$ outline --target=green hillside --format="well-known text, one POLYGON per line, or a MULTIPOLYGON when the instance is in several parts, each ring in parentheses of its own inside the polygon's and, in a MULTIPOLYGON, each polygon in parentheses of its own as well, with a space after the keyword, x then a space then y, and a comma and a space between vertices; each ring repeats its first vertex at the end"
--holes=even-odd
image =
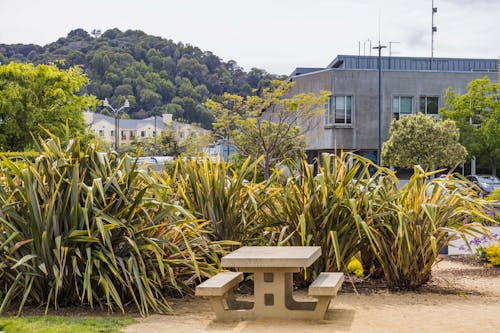
POLYGON ((70 32, 66 37, 44 46, 29 44, 0 45, 0 63, 7 63, 11 61, 30 62, 36 64, 52 62, 65 69, 76 65, 81 66, 90 79, 90 83, 86 88, 86 92, 93 94, 100 99, 107 98, 114 105, 119 105, 128 97, 131 107, 125 111, 133 118, 141 118, 166 112, 173 114, 175 119, 181 119, 191 123, 198 123, 209 129, 213 120, 211 113, 202 104, 208 98, 215 98, 225 92, 249 95, 265 86, 269 81, 278 77, 260 69, 253 68, 247 73, 232 60, 225 62, 210 51, 204 51, 194 46, 150 35, 138 30, 128 30, 124 32, 117 29, 106 30, 103 34, 95 30, 90 34, 81 28, 70 32))

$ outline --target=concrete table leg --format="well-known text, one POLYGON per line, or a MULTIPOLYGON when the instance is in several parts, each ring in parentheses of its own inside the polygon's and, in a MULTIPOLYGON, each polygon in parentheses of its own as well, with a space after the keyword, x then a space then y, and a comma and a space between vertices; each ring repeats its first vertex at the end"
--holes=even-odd
MULTIPOLYGON (((211 297, 212 306, 216 314, 216 319, 221 321, 232 320, 240 320, 264 318, 296 319, 319 320, 323 319, 328 308, 331 298, 322 296, 313 301, 298 301, 293 298, 293 273, 290 268, 283 269, 269 268, 254 268, 241 270, 254 272, 254 302, 237 300, 232 289, 223 296, 211 297)), ((298 268, 293 270, 298 273, 298 268)))
POLYGON ((254 269, 254 290, 255 304, 253 309, 255 317, 266 318, 301 319, 322 319, 326 313, 331 297, 320 297, 318 301, 296 301, 293 297, 293 271, 298 272, 299 268, 293 269, 278 269, 274 268, 268 269, 254 269))

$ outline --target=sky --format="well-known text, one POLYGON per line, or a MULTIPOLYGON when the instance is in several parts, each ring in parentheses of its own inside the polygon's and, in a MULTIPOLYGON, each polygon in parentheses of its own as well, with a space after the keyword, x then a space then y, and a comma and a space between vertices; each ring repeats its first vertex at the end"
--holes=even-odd
MULTIPOLYGON (((297 67, 325 67, 339 54, 370 54, 370 42, 372 47, 378 44, 379 36, 382 45, 391 46, 392 56, 431 56, 431 0, 155 0, 0 0, 0 43, 30 43, 45 45, 65 36, 73 29, 82 28, 90 32, 94 29, 104 30, 115 28, 122 30, 137 29, 153 35, 196 46, 203 50, 211 51, 225 61, 234 60, 246 70, 256 67, 275 74, 289 74, 297 67)), ((434 57, 474 58, 498 58, 500 54, 500 0, 434 0, 434 6, 438 8, 434 18, 434 24, 437 28, 434 41, 434 57)), ((390 55, 388 48, 383 50, 383 55, 390 55)))

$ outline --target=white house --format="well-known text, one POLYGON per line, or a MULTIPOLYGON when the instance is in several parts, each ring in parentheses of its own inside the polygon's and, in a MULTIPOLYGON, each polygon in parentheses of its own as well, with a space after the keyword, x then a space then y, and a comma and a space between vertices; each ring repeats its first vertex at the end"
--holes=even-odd
MULTIPOLYGON (((193 133, 202 134, 209 131, 194 125, 177 122, 172 120, 172 114, 162 114, 162 117, 157 116, 141 119, 119 119, 119 136, 120 144, 129 144, 134 141, 154 137, 159 134, 168 127, 172 128, 177 133, 177 137, 181 140, 188 137, 193 133)), ((106 142, 114 143, 115 137, 115 118, 102 114, 88 111, 84 113, 84 117, 88 130, 106 142)))

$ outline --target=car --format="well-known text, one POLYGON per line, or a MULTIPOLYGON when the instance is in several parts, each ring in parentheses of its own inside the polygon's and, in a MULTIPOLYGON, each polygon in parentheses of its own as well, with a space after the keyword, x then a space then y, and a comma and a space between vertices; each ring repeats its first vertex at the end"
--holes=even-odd
POLYGON ((441 188, 441 194, 450 194, 453 192, 457 192, 463 195, 474 196, 478 194, 479 190, 476 186, 472 186, 471 182, 465 179, 462 175, 456 174, 441 174, 432 180, 428 182, 426 193, 428 196, 432 196, 432 194, 437 187, 441 188))
POLYGON ((466 178, 475 184, 480 188, 484 195, 486 195, 492 192, 496 189, 500 187, 500 181, 497 176, 489 175, 470 175, 466 177, 466 178))

